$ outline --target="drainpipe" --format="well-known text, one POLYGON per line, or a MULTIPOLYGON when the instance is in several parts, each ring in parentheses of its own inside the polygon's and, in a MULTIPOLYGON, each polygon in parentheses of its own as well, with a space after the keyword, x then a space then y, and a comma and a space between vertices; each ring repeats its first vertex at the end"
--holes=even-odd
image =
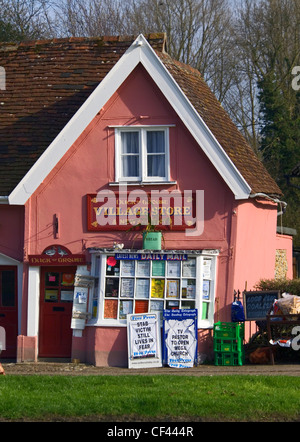
POLYGON ((287 206, 287 203, 276 198, 274 198, 266 194, 262 193, 257 193, 253 194, 249 194, 250 198, 265 198, 270 200, 274 202, 275 203, 280 205, 281 211, 277 213, 277 216, 284 214, 287 206))

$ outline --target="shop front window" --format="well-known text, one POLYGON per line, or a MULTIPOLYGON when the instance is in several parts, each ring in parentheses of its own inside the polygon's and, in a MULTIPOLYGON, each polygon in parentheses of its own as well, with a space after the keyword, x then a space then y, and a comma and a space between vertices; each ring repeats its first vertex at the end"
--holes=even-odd
POLYGON ((142 259, 116 259, 115 255, 109 255, 103 254, 94 258, 96 263, 94 270, 97 282, 95 286, 93 299, 92 314, 94 322, 100 325, 115 325, 126 324, 127 314, 138 313, 159 312, 162 319, 163 309, 198 309, 198 326, 204 328, 211 327, 213 323, 214 306, 215 256, 188 256, 183 260, 164 259, 160 260, 146 258, 142 259))

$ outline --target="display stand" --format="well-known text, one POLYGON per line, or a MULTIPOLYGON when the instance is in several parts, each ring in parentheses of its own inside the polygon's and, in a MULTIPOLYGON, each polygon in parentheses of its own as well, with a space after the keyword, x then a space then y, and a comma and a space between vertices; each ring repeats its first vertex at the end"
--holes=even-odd
MULTIPOLYGON (((267 328, 268 338, 269 344, 272 350, 276 347, 269 342, 271 341, 287 341, 293 339, 292 329, 297 326, 300 326, 300 314, 271 314, 272 307, 266 317, 267 323, 267 328)), ((271 351, 271 364, 273 365, 275 364, 274 351, 271 351)))

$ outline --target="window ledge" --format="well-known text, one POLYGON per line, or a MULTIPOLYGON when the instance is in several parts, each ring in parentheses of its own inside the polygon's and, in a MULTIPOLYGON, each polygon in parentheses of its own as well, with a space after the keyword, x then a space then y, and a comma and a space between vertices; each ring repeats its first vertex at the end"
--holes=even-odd
POLYGON ((163 185, 170 186, 177 185, 177 181, 133 181, 129 182, 123 181, 125 182, 119 181, 121 182, 108 182, 109 186, 120 186, 124 185, 129 186, 152 186, 159 185, 159 186, 163 185))

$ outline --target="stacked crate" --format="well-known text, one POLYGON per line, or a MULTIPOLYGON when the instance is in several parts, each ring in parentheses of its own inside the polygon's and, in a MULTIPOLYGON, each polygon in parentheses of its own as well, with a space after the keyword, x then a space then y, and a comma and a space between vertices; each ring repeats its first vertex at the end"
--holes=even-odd
POLYGON ((244 361, 244 349, 243 345, 244 337, 244 323, 238 323, 218 322, 214 324, 214 333, 213 335, 214 347, 215 365, 221 366, 232 365, 243 365, 244 361))

